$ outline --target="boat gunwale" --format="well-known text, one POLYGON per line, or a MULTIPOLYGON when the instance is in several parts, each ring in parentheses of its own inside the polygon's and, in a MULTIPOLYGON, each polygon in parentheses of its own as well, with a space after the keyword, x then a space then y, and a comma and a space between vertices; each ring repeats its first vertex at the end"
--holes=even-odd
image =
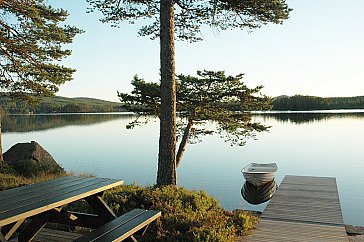
POLYGON ((266 163, 262 164, 256 163, 251 163, 245 166, 245 167, 241 169, 241 172, 244 174, 261 174, 276 173, 278 169, 278 167, 276 163, 266 163), (265 165, 270 168, 274 168, 274 170, 270 171, 245 171, 246 168, 252 165, 252 164, 263 165, 263 166, 265 165), (271 167, 267 165, 274 165, 274 167, 271 167))

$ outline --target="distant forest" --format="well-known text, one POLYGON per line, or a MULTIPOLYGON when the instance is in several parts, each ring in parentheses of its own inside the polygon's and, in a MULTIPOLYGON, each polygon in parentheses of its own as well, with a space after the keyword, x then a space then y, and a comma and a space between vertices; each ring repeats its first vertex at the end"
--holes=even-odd
POLYGON ((6 94, 0 93, 0 113, 19 114, 27 114, 32 113, 36 114, 41 113, 85 113, 108 112, 117 112, 126 111, 122 104, 117 102, 111 102, 97 99, 89 98, 69 98, 57 96, 51 97, 44 97, 40 98, 39 102, 35 104, 30 104, 26 102, 13 99, 6 94))
POLYGON ((347 109, 364 109, 364 96, 350 97, 332 97, 326 98, 311 96, 296 95, 294 96, 280 96, 273 99, 273 110, 285 110, 298 111, 321 110, 347 109))
MULTIPOLYGON (((7 94, 0 93, 0 115, 5 113, 12 114, 27 114, 32 113, 36 114, 47 113, 88 113, 121 112, 126 111, 122 103, 106 101, 92 98, 69 98, 57 96, 51 97, 44 97, 40 99, 38 104, 29 104, 24 101, 15 100, 6 95, 7 94)), ((272 110, 280 110, 284 111, 288 110, 295 111, 323 110, 346 109, 364 109, 364 96, 352 97, 334 97, 326 98, 311 96, 296 95, 294 96, 281 96, 273 98, 272 102, 273 106, 272 110)))

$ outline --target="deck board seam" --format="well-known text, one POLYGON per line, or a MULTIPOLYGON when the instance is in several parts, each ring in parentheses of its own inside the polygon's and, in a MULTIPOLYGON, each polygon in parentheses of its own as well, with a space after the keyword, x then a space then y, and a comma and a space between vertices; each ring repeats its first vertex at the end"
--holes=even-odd
POLYGON ((279 218, 271 217, 261 216, 261 219, 268 220, 277 221, 297 223, 307 224, 318 225, 322 225, 336 227, 340 227, 344 226, 343 222, 342 224, 331 223, 321 222, 305 220, 299 220, 293 219, 279 218))

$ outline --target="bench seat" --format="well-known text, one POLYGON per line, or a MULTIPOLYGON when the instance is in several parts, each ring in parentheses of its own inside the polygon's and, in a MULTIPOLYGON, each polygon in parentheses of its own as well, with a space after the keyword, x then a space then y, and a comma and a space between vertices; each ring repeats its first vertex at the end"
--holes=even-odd
POLYGON ((133 234, 146 227, 152 222, 161 216, 161 212, 159 211, 139 209, 135 209, 121 216, 116 218, 109 222, 88 233, 77 239, 73 242, 114 242, 121 241, 130 237, 131 240, 138 241, 134 238, 133 234))

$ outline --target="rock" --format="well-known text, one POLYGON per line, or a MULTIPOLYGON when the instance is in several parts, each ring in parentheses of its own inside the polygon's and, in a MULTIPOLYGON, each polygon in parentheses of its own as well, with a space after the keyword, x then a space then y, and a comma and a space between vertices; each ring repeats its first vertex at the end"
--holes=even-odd
POLYGON ((251 210, 249 210, 236 209, 232 210, 233 213, 246 212, 247 212, 254 216, 259 217, 261 217, 259 216, 263 213, 261 211, 251 210))
POLYGON ((364 235, 355 235, 353 236, 348 236, 349 242, 364 242, 364 235))
POLYGON ((41 174, 54 174, 63 173, 64 169, 58 165, 51 155, 41 146, 35 141, 31 141, 31 143, 20 143, 16 144, 3 154, 3 157, 6 164, 12 167, 21 175, 28 177, 35 177, 41 174))
POLYGON ((364 227, 362 226, 346 225, 345 226, 345 227, 347 234, 352 235, 364 235, 364 227))

